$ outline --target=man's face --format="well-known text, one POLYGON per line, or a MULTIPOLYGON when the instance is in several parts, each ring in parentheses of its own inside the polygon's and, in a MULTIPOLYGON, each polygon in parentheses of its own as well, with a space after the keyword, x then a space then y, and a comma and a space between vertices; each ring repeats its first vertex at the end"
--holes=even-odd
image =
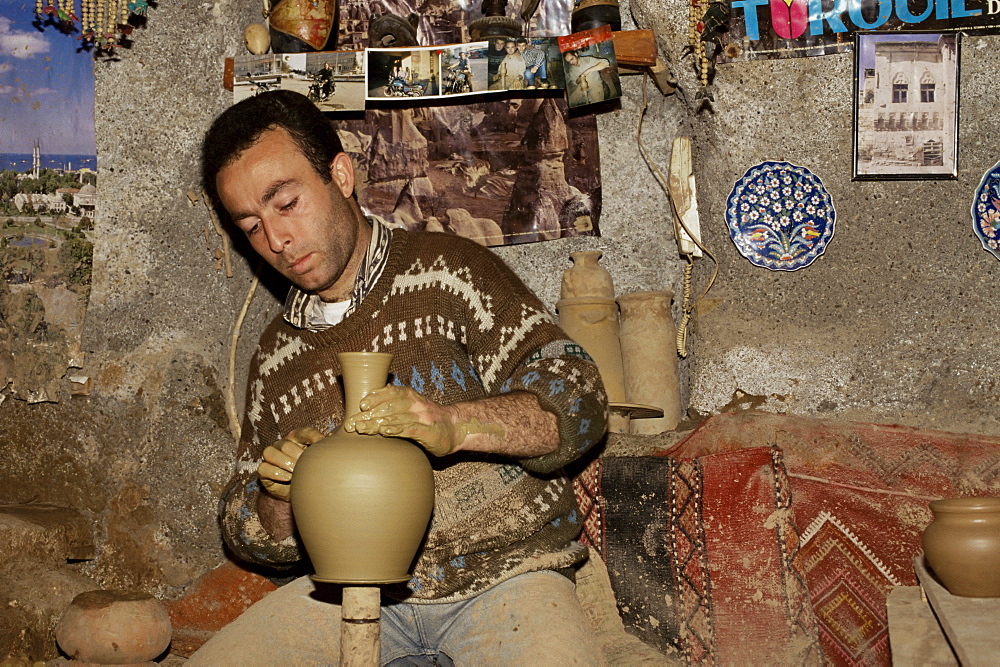
POLYGON ((494 42, 494 48, 496 51, 500 51, 504 50, 505 44, 505 40, 501 39, 495 39, 494 42))
POLYGON ((254 144, 217 173, 216 185, 221 202, 240 229, 244 231, 255 251, 280 273, 302 290, 314 292, 326 300, 347 299, 355 277, 344 273, 354 256, 365 252, 365 248, 358 248, 359 230, 364 221, 348 200, 353 189, 353 171, 348 175, 350 183, 345 183, 344 168, 350 169, 350 158, 340 153, 331 165, 332 182, 325 183, 306 158, 290 135, 284 129, 272 129, 264 132, 254 144))
POLYGON ((512 54, 516 51, 516 47, 515 43, 511 41, 512 42, 506 42, 505 47, 505 49, 508 54, 512 54))
POLYGON ((516 46, 517 51, 523 54, 526 50, 527 48, 527 44, 525 43, 517 43, 516 46))
POLYGON ((578 64, 579 60, 578 56, 572 52, 567 52, 564 57, 565 61, 572 66, 576 66, 578 64))

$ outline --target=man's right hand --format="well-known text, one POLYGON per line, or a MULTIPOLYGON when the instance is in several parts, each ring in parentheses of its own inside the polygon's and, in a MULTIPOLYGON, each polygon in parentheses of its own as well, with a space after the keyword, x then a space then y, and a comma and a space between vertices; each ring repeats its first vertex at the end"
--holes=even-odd
POLYGON ((284 438, 265 448, 263 455, 263 460, 258 467, 258 473, 263 487, 268 494, 283 501, 289 501, 290 491, 290 483, 295 465, 305 448, 325 437, 322 432, 312 427, 303 427, 290 432, 284 438))

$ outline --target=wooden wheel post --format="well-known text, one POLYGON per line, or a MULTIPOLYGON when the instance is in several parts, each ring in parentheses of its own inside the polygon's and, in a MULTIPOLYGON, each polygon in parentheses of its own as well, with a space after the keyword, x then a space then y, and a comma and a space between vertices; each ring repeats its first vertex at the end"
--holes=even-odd
POLYGON ((380 589, 376 586, 347 586, 343 587, 340 656, 340 665, 347 667, 368 667, 380 665, 380 635, 379 631, 380 609, 380 589))

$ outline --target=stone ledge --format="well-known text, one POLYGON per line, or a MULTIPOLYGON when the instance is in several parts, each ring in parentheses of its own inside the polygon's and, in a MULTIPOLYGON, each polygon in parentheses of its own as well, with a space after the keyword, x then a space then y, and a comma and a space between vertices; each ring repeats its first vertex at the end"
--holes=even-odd
POLYGON ((75 509, 39 504, 35 505, 0 505, 0 542, 5 545, 7 554, 14 559, 45 560, 56 562, 68 560, 89 560, 95 558, 95 551, 92 528, 89 521, 75 509))

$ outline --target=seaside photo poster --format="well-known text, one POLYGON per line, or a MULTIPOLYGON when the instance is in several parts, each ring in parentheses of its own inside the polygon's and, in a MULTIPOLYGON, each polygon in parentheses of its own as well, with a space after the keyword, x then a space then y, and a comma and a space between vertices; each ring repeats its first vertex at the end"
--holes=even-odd
POLYGON ((20 1, 0 0, 0 312, 8 313, 0 346, 0 371, 0 387, 9 387, 13 396, 31 402, 59 401, 73 391, 76 375, 66 370, 82 365, 79 340, 91 281, 93 220, 98 194, 94 109, 93 54, 79 48, 80 42, 49 25, 35 26, 34 6, 20 1))

